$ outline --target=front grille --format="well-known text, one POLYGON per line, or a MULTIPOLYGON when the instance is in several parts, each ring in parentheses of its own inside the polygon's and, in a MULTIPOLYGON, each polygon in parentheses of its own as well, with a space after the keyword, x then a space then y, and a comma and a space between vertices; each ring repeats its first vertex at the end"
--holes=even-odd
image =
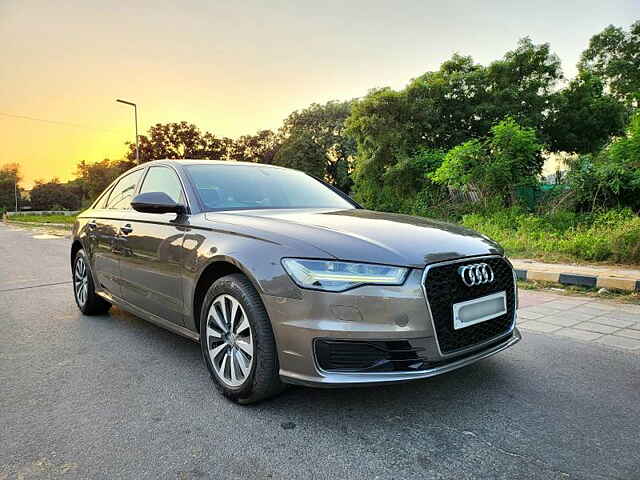
POLYGON ((515 311, 515 293, 512 269, 505 259, 499 257, 481 258, 473 258, 460 262, 433 266, 428 270, 424 280, 424 285, 427 301, 429 305, 439 346, 442 353, 449 354, 461 349, 485 342, 506 333, 511 329, 515 311), (485 296, 505 290, 507 299, 507 313, 493 319, 457 330, 453 329, 453 304, 485 296), (485 263, 490 265, 495 275, 494 281, 490 284, 467 287, 463 282, 458 272, 459 267, 476 263, 485 263))
POLYGON ((319 339, 315 340, 315 353, 319 366, 326 371, 357 372, 379 372, 410 371, 423 370, 427 365, 423 357, 429 338, 419 338, 408 340, 378 341, 362 341, 319 339))

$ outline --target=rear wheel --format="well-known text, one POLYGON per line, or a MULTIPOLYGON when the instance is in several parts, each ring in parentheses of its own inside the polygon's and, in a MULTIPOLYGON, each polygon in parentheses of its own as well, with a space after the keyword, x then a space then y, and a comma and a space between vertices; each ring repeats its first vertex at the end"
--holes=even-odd
POLYGON ((75 256, 73 266, 72 276, 74 291, 74 296, 77 304, 82 313, 86 315, 97 315, 106 313, 112 305, 97 294, 96 294, 88 260, 83 250, 79 249, 75 256))
POLYGON ((270 322, 259 295, 249 280, 242 274, 232 274, 219 279, 210 286, 202 306, 200 322, 200 340, 203 357, 215 385, 222 394, 233 401, 246 404, 257 402, 279 393, 283 387, 279 377, 279 369, 276 346, 270 322))

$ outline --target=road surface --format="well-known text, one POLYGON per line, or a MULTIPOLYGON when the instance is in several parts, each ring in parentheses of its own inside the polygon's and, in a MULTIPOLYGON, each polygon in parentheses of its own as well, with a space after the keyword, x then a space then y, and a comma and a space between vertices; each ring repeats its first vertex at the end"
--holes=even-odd
POLYGON ((231 404, 216 393, 202 362, 198 345, 115 308, 107 316, 82 317, 73 301, 69 269, 69 240, 0 225, 0 479, 14 478, 179 479, 305 479, 375 478, 422 479, 528 478, 541 479, 640 479, 640 354, 599 344, 526 331, 524 340, 513 349, 461 370, 431 379, 396 386, 339 390, 320 390, 297 387, 268 402, 247 407, 231 404))

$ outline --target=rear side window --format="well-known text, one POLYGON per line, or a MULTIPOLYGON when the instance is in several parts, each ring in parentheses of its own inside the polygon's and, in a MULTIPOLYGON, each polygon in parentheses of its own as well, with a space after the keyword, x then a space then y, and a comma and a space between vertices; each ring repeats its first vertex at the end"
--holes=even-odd
POLYGON ((112 188, 108 188, 95 203, 93 207, 91 208, 96 209, 102 209, 106 208, 106 204, 108 200, 111 189, 112 188))
POLYGON ((125 209, 129 209, 137 184, 142 174, 142 170, 138 170, 120 179, 117 184, 113 187, 106 206, 107 209, 116 209, 120 210, 125 209))
POLYGON ((145 177, 141 188, 140 193, 157 192, 161 192, 165 193, 176 203, 184 203, 184 197, 181 184, 177 175, 172 169, 165 167, 150 167, 145 177))

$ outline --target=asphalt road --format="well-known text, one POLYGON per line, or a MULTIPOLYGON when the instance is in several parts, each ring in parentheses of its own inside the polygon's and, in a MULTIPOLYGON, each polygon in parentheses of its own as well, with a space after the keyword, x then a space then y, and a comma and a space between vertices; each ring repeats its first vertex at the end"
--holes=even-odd
POLYGON ((530 333, 513 349, 464 369, 432 379, 394 386, 343 390, 292 388, 272 401, 249 407, 235 406, 216 394, 201 360, 198 345, 116 309, 102 317, 83 317, 75 307, 69 280, 68 239, 32 238, 36 234, 0 225, 0 478, 129 478, 133 479, 266 478, 381 478, 418 479, 517 478, 640 479, 640 355, 560 338, 530 333))

